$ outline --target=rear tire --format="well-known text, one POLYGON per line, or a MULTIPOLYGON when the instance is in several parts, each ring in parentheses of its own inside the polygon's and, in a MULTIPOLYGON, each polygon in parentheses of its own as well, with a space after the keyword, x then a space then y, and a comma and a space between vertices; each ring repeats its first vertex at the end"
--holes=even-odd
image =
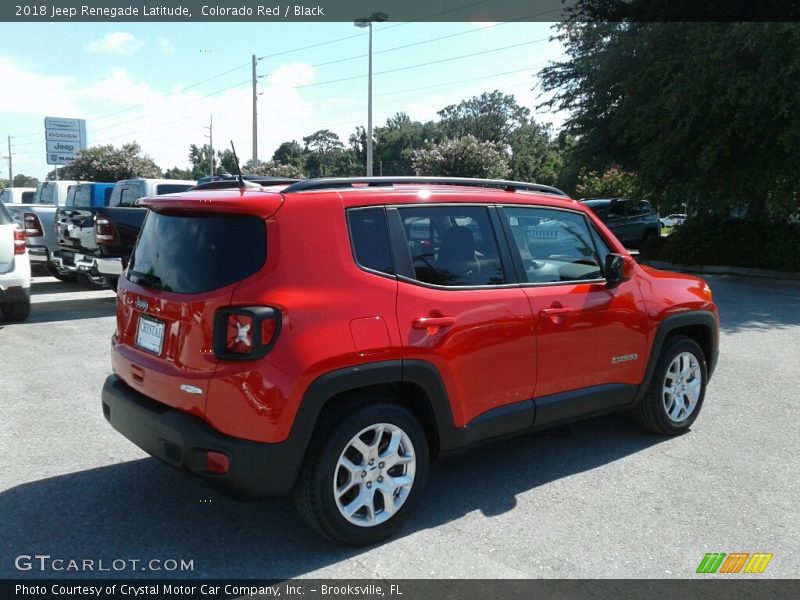
POLYGON ((31 305, 30 299, 14 302, 9 302, 2 305, 2 312, 6 320, 17 322, 26 320, 29 316, 31 305))
POLYGON ((639 425, 648 430, 663 435, 676 435, 686 432, 698 416, 703 403, 707 381, 707 366, 703 351, 695 341, 687 336, 668 336, 663 346, 645 397, 641 401, 632 411, 633 418, 639 425))
POLYGON ((295 503, 301 516, 316 531, 337 542, 357 546, 373 544, 391 535, 409 515, 419 498, 427 478, 429 462, 428 444, 424 431, 415 417, 401 406, 386 401, 377 401, 358 406, 335 417, 321 429, 306 458, 294 496, 295 503))

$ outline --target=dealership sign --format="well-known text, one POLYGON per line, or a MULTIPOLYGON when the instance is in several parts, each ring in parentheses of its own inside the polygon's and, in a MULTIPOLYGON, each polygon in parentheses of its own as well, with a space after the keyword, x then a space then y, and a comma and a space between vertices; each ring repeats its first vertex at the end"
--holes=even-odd
POLYGON ((47 164, 56 165, 65 165, 71 163, 78 151, 87 147, 86 126, 85 120, 67 118, 45 117, 45 130, 47 149, 47 164))

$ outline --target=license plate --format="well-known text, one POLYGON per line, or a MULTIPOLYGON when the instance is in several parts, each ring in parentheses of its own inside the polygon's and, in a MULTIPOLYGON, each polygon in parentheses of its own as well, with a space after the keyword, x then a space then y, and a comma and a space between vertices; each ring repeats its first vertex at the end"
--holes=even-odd
POLYGON ((165 324, 161 321, 145 316, 140 316, 138 320, 136 340, 135 342, 136 346, 154 354, 160 355, 162 349, 164 334, 165 324))

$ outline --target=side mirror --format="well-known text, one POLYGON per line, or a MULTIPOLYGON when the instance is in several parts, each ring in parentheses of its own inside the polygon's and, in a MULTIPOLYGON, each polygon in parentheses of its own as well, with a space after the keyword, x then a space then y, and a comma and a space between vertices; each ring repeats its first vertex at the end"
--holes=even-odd
POLYGON ((632 257, 619 254, 615 254, 611 253, 606 256, 604 264, 604 274, 609 288, 613 288, 622 282, 630 279, 632 268, 634 261, 632 257))

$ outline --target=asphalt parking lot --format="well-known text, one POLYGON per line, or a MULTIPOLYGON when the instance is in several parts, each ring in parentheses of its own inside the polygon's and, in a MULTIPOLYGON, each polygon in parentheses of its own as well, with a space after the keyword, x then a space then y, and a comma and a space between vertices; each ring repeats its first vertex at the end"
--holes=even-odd
POLYGON ((800 520, 797 499, 800 494, 800 409, 800 282, 708 276, 722 319, 721 357, 700 417, 689 434, 669 440, 641 432, 624 416, 605 417, 483 448, 436 464, 421 504, 393 539, 370 549, 345 548, 322 540, 303 525, 288 498, 246 504, 228 500, 148 457, 105 423, 100 407, 100 388, 111 367, 109 338, 114 328, 114 294, 35 276, 31 317, 23 324, 0 323, 0 451, 0 577, 98 576, 91 572, 18 571, 16 556, 42 554, 68 559, 182 559, 194 561, 192 572, 118 573, 123 576, 277 578, 647 578, 691 577, 706 552, 767 552, 775 555, 761 577, 795 578, 800 566, 800 520))

